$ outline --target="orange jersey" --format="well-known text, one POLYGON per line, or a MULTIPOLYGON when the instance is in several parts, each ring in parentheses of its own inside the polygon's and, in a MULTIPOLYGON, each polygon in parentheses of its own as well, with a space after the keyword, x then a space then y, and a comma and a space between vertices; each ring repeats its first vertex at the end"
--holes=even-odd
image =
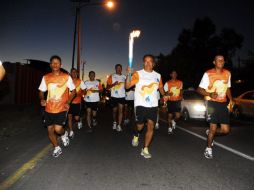
POLYGON ((76 91, 76 95, 74 99, 72 100, 72 104, 77 104, 81 103, 82 93, 83 95, 83 89, 81 87, 81 82, 83 82, 79 79, 75 79, 74 81, 73 79, 73 82, 75 86, 76 91))
POLYGON ((42 82, 39 88, 39 90, 44 91, 48 91, 48 93, 46 103, 45 111, 49 113, 59 113, 67 110, 64 106, 67 102, 69 98, 69 92, 68 88, 70 88, 70 90, 74 90, 74 86, 72 80, 69 75, 61 72, 59 75, 55 75, 52 73, 47 74, 43 77, 42 82))
POLYGON ((169 80, 169 82, 168 80, 164 86, 165 93, 166 92, 172 93, 172 95, 167 97, 167 100, 170 101, 177 101, 182 100, 181 89, 182 91, 183 85, 182 81, 178 80, 172 81, 174 80, 169 80))
POLYGON ((205 99, 207 100, 219 102, 226 102, 227 100, 226 96, 227 90, 227 89, 231 87, 231 81, 230 83, 231 78, 231 74, 228 70, 224 69, 223 69, 221 73, 217 73, 215 69, 210 69, 212 70, 208 70, 204 75, 199 86, 204 89, 208 92, 211 93, 216 92, 218 95, 219 96, 215 99, 210 98, 212 97, 206 96, 205 99))

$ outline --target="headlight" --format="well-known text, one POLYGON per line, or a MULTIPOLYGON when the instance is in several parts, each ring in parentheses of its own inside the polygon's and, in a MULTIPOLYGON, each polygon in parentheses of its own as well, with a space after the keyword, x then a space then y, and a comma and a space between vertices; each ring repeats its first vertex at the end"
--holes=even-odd
POLYGON ((109 97, 104 98, 107 100, 109 100, 109 97))
POLYGON ((194 105, 194 110, 197 111, 201 112, 206 111, 206 107, 203 105, 194 105))

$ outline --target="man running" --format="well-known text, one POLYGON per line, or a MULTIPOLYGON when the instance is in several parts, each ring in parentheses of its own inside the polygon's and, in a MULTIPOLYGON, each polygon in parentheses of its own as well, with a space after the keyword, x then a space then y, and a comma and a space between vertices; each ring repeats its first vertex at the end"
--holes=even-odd
POLYGON ((85 81, 84 85, 85 93, 85 97, 84 97, 86 108, 86 119, 88 128, 88 132, 92 132, 92 126, 96 126, 97 125, 96 116, 97 116, 98 104, 100 100, 100 98, 99 93, 103 91, 101 83, 97 80, 95 80, 95 73, 94 71, 90 71, 89 74, 89 80, 85 81))
POLYGON ((81 129, 82 127, 82 121, 80 120, 81 104, 82 96, 84 88, 85 90, 84 82, 78 78, 78 73, 76 69, 74 68, 72 68, 71 71, 71 75, 73 82, 75 86, 76 91, 76 95, 74 99, 72 101, 70 105, 70 108, 68 114, 68 119, 69 133, 69 137, 72 138, 74 137, 73 126, 73 115, 75 120, 77 123, 78 121, 78 129, 81 129))
POLYGON ((147 123, 147 133, 146 131, 144 146, 141 151, 141 155, 145 158, 151 158, 151 154, 150 154, 148 149, 153 137, 153 132, 154 126, 156 122, 157 117, 158 101, 158 94, 157 90, 159 89, 160 93, 163 95, 165 94, 162 82, 161 75, 153 70, 155 59, 153 55, 148 54, 143 57, 143 69, 135 72, 132 77, 130 81, 129 77, 129 73, 131 72, 130 68, 127 69, 126 88, 127 90, 135 85, 134 102, 136 118, 136 127, 134 131, 134 135, 132 141, 132 146, 138 146, 139 141, 139 135, 143 128, 145 123, 147 123))
POLYGON ((60 67, 61 69, 61 58, 55 55, 50 58, 50 65, 52 72, 43 76, 39 89, 40 90, 39 95, 41 106, 45 106, 45 116, 44 114, 45 125, 47 126, 49 139, 54 147, 53 156, 58 157, 62 152, 57 140, 57 135, 61 135, 61 138, 64 146, 68 146, 69 143, 68 132, 64 130, 63 126, 65 125, 67 114, 68 109, 70 104, 76 93, 75 87, 71 78, 68 74, 61 72, 60 67), (44 99, 44 93, 48 90, 47 100, 44 99), (69 91, 72 93, 69 95, 69 91))
POLYGON ((127 90, 126 91, 125 103, 124 108, 124 125, 128 125, 132 117, 134 110, 134 92, 135 88, 133 87, 127 90))
POLYGON ((113 130, 117 130, 118 132, 122 131, 122 127, 121 127, 123 116, 123 109, 125 102, 125 79, 126 79, 125 75, 122 75, 122 66, 121 64, 117 64, 116 66, 115 64, 115 69, 116 73, 109 76, 108 80, 107 81, 107 89, 110 89, 111 91, 111 105, 113 109, 113 130))
POLYGON ((182 96, 183 82, 177 79, 177 73, 176 71, 172 71, 170 74, 171 79, 165 83, 164 88, 164 89, 168 96, 166 99, 167 101, 168 121, 168 133, 171 134, 176 127, 176 122, 180 119, 181 113, 181 104, 182 96))
POLYGON ((227 108, 227 96, 233 105, 233 101, 230 88, 231 86, 231 74, 228 70, 224 69, 225 60, 224 62, 224 56, 220 55, 216 55, 214 59, 213 63, 215 67, 205 72, 201 81, 198 88, 198 92, 204 96, 207 101, 207 119, 210 124, 210 128, 206 132, 208 136, 208 140, 206 150, 205 148, 204 156, 209 159, 213 158, 212 150, 213 142, 215 135, 226 135, 230 132, 229 117, 229 111, 227 108), (220 124, 220 128, 217 128, 217 124, 220 124))

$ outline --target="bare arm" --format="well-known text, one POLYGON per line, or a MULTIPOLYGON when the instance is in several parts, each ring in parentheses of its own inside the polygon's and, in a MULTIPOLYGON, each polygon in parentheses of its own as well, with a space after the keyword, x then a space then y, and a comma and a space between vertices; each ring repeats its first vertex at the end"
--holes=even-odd
POLYGON ((40 91, 39 92, 39 97, 41 106, 45 106, 46 104, 46 100, 44 98, 44 92, 40 91))
POLYGON ((0 65, 0 81, 4 78, 5 72, 5 70, 1 62, 0 65))
POLYGON ((232 103, 233 100, 231 92, 231 89, 229 88, 227 88, 227 93, 226 91, 227 96, 232 103))
POLYGON ((208 96, 214 99, 216 99, 218 95, 216 92, 214 92, 210 93, 205 90, 205 89, 198 87, 197 92, 204 96, 208 96))

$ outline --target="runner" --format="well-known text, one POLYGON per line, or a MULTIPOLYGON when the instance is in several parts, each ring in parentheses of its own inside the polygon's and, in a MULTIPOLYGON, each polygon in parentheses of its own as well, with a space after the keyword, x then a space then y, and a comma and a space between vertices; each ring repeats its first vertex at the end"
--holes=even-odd
POLYGON ((177 77, 177 73, 176 71, 172 71, 170 74, 171 79, 165 83, 164 88, 164 89, 167 94, 168 95, 166 99, 167 101, 168 121, 168 133, 171 134, 176 127, 176 123, 179 119, 181 115, 181 107, 182 93, 183 85, 182 81, 178 80, 177 77))
POLYGON ((113 130, 117 130, 118 132, 122 131, 122 127, 121 127, 123 116, 123 109, 125 101, 125 79, 126 79, 125 75, 122 75, 122 65, 118 64, 115 66, 116 73, 109 76, 108 80, 107 81, 107 89, 110 89, 111 91, 111 105, 113 109, 113 130))
POLYGON ((60 67, 61 69, 61 58, 55 55, 50 58, 50 65, 52 72, 43 76, 41 83, 39 87, 39 95, 41 106, 45 106, 45 125, 47 126, 49 139, 54 146, 53 157, 57 157, 63 152, 57 142, 57 135, 61 135, 61 138, 64 146, 68 146, 69 144, 68 132, 64 130, 63 126, 65 125, 67 114, 68 109, 70 104, 76 93, 75 87, 71 78, 68 74, 61 72, 60 67), (48 90, 47 100, 44 99, 44 93, 48 90), (69 91, 72 91, 70 95, 69 96, 69 91))
POLYGON ((78 73, 76 69, 74 68, 72 68, 71 71, 71 76, 76 89, 76 95, 74 99, 72 101, 70 105, 70 108, 68 114, 68 119, 69 133, 69 137, 72 138, 74 137, 73 126, 73 115, 75 120, 77 123, 78 121, 78 129, 81 129, 82 127, 82 122, 80 118, 81 107, 81 103, 83 91, 85 87, 84 86, 84 82, 78 78, 78 73))
POLYGON ((224 69, 225 60, 224 62, 224 56, 220 55, 216 55, 213 62, 216 68, 211 69, 204 73, 203 77, 199 85, 198 92, 204 96, 207 101, 207 119, 210 124, 210 128, 206 132, 208 139, 207 146, 204 153, 204 156, 209 159, 213 158, 212 150, 213 142, 215 135, 226 135, 230 132, 229 117, 229 112, 227 108, 227 96, 233 106, 234 103, 232 97, 230 88, 231 86, 231 74, 228 70, 224 69), (220 128, 217 128, 217 124, 220 124, 220 128))
POLYGON ((134 110, 134 92, 135 88, 133 87, 127 90, 126 91, 125 103, 124 108, 124 125, 128 125, 132 117, 134 110))
POLYGON ((101 83, 97 80, 95 80, 95 73, 94 71, 90 71, 89 74, 89 80, 85 81, 84 85, 85 87, 85 97, 84 97, 86 108, 86 114, 87 112, 86 119, 88 128, 88 132, 92 132, 92 126, 96 126, 97 125, 96 116, 97 116, 98 104, 100 100, 100 98, 99 93, 103 91, 101 83))
POLYGON ((132 141, 132 146, 138 146, 139 142, 139 137, 140 133, 144 127, 144 124, 147 123, 147 133, 146 131, 144 146, 141 151, 141 155, 145 158, 151 158, 151 154, 150 154, 148 149, 153 137, 153 132, 154 126, 156 122, 157 117, 158 101, 158 94, 157 90, 159 89, 160 93, 163 95, 165 94, 162 82, 161 75, 153 70, 155 60, 153 55, 145 55, 143 58, 144 68, 134 73, 131 80, 129 78, 129 74, 131 71, 130 67, 127 69, 126 90, 136 85, 135 89, 134 98, 134 104, 135 108, 136 120, 137 125, 135 126, 134 135, 132 141))

